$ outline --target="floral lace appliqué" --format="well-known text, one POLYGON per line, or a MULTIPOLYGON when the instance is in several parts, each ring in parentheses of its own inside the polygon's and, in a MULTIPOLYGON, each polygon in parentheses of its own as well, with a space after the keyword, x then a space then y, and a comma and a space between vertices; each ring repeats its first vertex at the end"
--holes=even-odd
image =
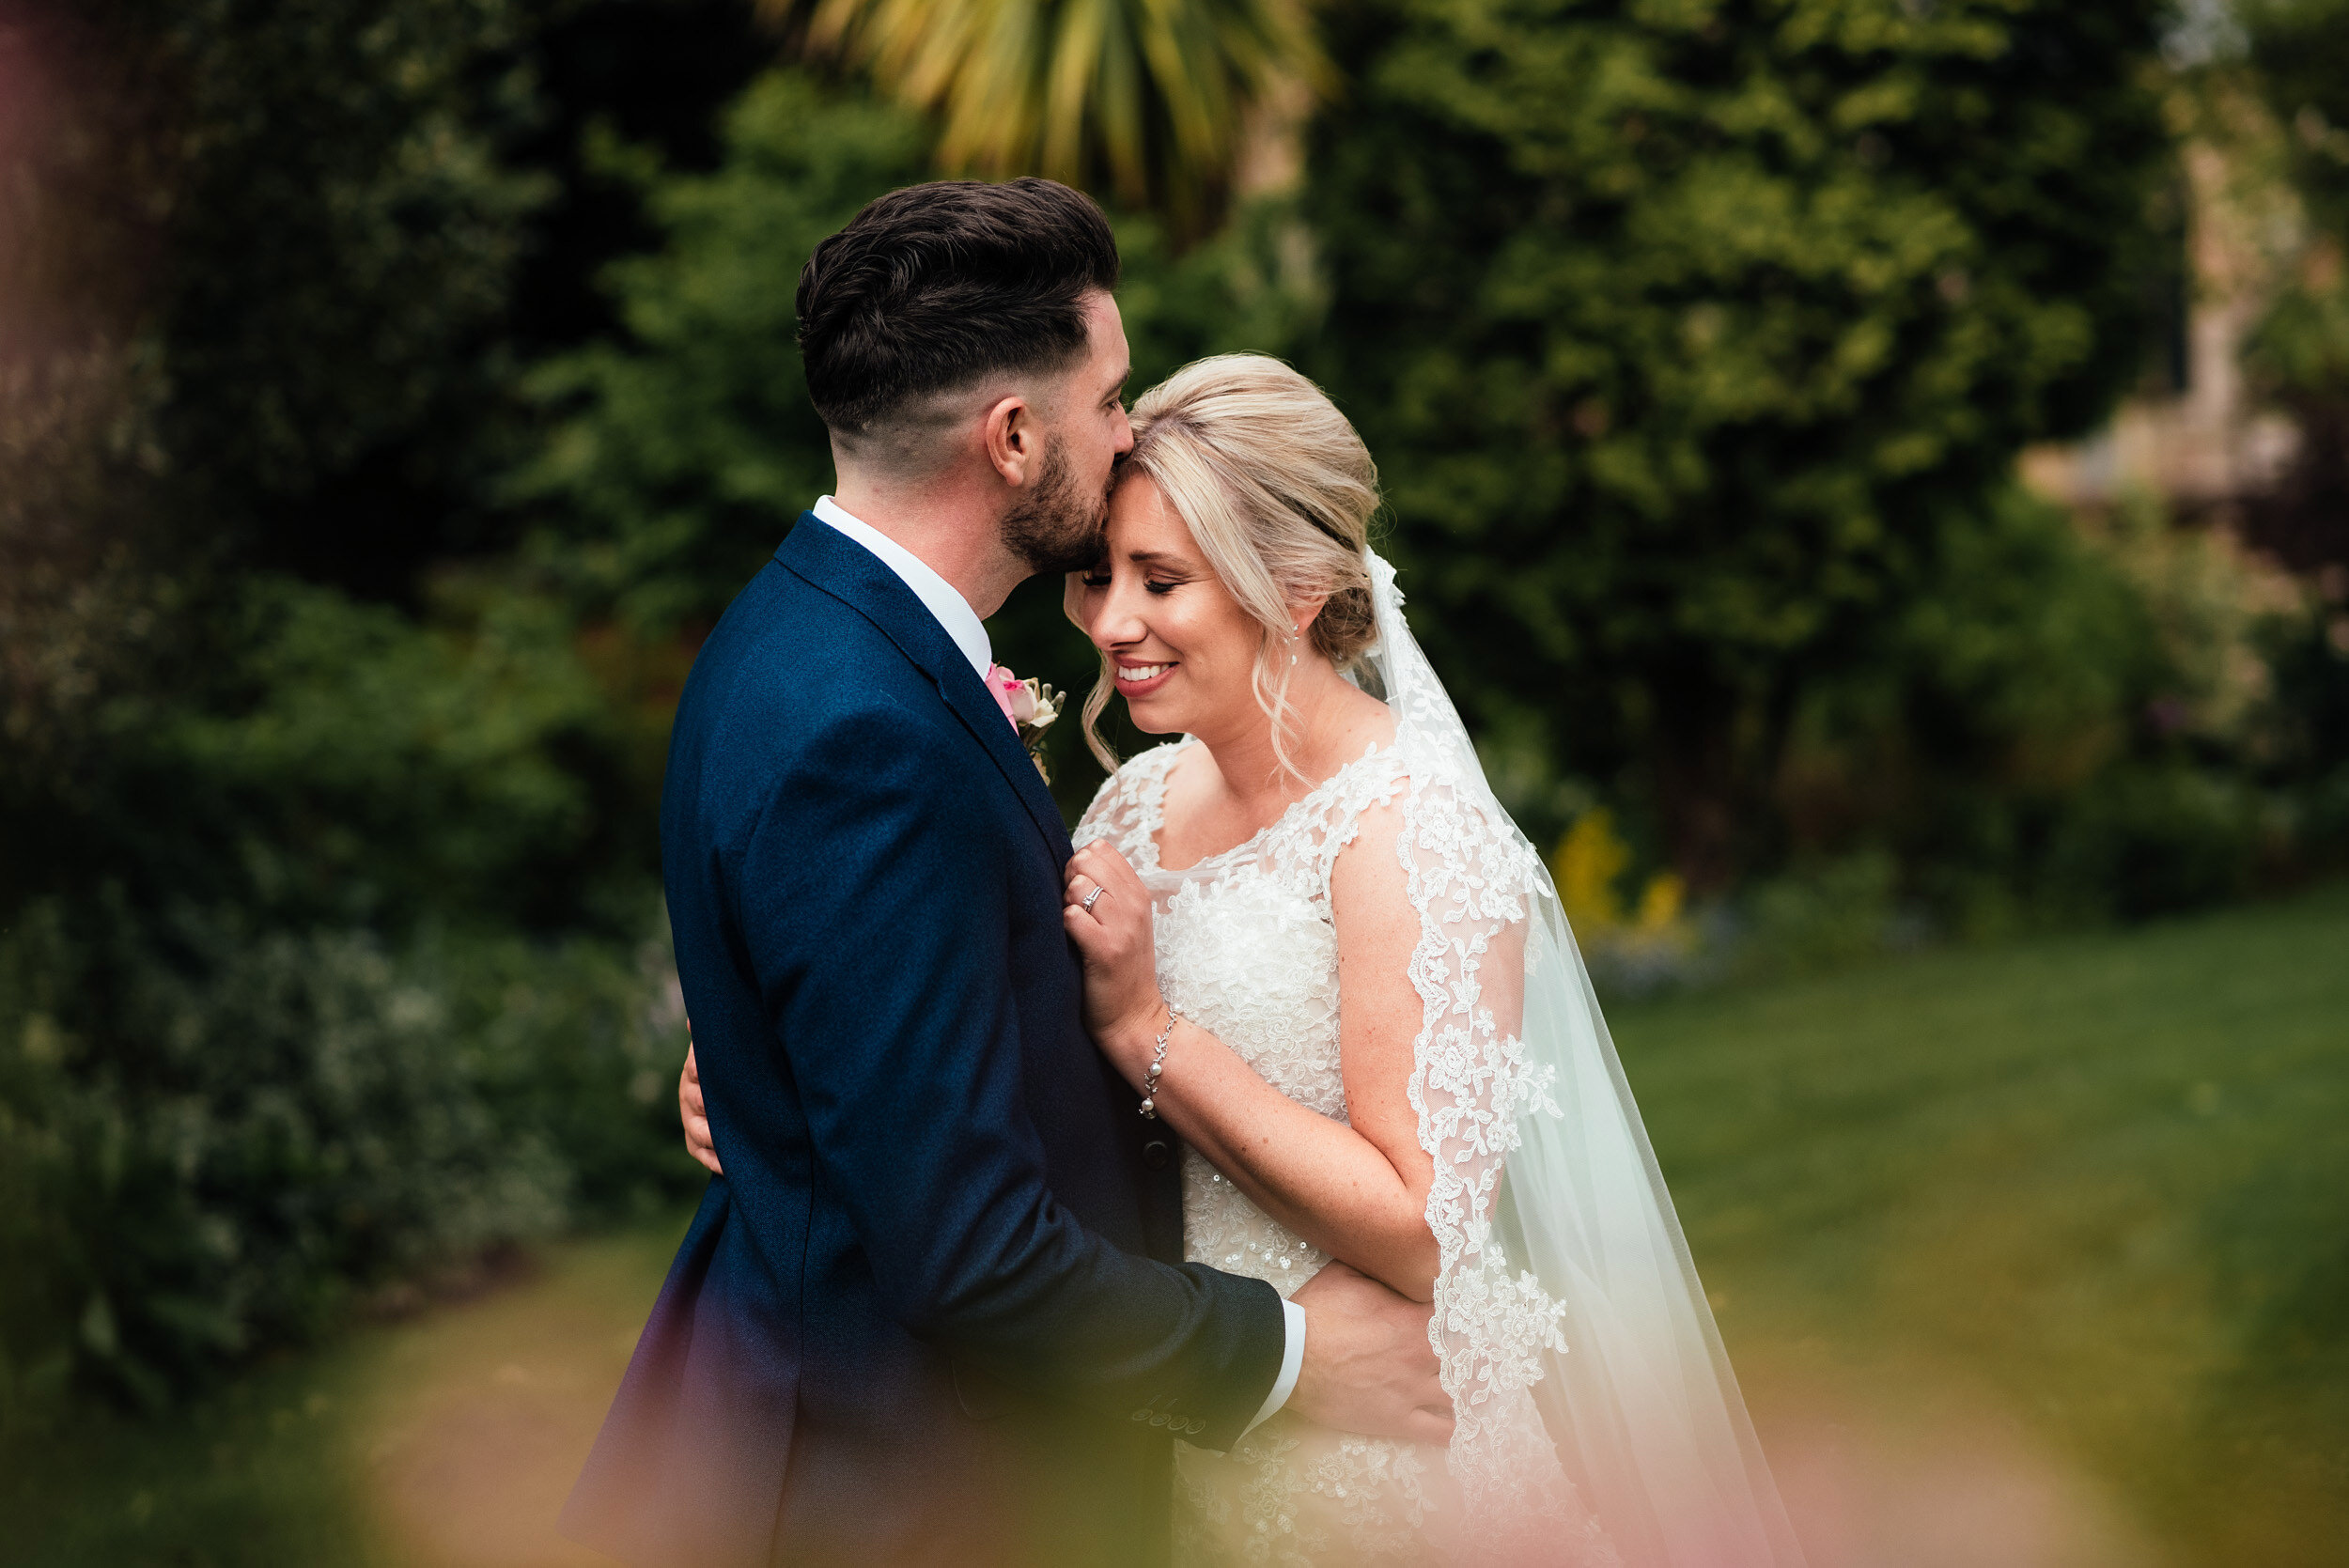
MULTIPOLYGON (((1541 1374, 1540 1351, 1559 1343, 1558 1309, 1526 1275, 1513 1273, 1491 1230, 1491 1209, 1517 1116, 1548 1106, 1548 1091, 1484 992, 1486 956, 1522 922, 1538 864, 1514 835, 1494 829, 1395 747, 1370 748, 1249 842, 1174 873, 1159 863, 1167 775, 1189 740, 1137 755, 1107 782, 1078 828, 1077 843, 1108 840, 1133 864, 1153 895, 1159 979, 1173 1005, 1223 1041, 1283 1094, 1334 1121, 1347 1119, 1339 1045, 1337 945, 1330 904, 1330 872, 1371 808, 1401 804, 1400 851, 1423 927, 1410 973, 1425 1007, 1409 1096, 1438 1172, 1426 1212, 1443 1263, 1432 1327, 1459 1420, 1452 1451, 1328 1431, 1283 1412, 1221 1455, 1177 1445, 1178 1565, 1534 1562, 1602 1566, 1615 1556, 1565 1480, 1528 1390, 1541 1374)), ((1187 1148, 1182 1163, 1187 1257, 1294 1293, 1328 1261, 1187 1148)))

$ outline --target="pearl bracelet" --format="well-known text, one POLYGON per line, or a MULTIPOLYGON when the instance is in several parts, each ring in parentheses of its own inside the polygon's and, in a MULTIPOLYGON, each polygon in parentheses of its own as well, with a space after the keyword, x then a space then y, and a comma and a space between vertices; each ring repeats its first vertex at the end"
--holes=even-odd
POLYGON ((1153 1060, 1146 1070, 1143 1097, 1139 1108, 1141 1115, 1145 1119, 1156 1120, 1155 1097, 1172 1034, 1179 1015, 1162 996, 1161 1002, 1167 1007, 1168 1017, 1167 1024, 1155 1040, 1153 1060))

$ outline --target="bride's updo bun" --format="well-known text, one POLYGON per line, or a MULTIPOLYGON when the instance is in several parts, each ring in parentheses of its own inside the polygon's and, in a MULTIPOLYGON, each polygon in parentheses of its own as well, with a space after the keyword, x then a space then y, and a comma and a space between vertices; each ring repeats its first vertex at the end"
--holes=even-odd
MULTIPOLYGON (((1256 354, 1226 354, 1196 361, 1143 394, 1130 413, 1135 442, 1118 474, 1147 476, 1179 515, 1226 589, 1264 629, 1252 679, 1258 700, 1274 721, 1274 743, 1283 759, 1295 602, 1325 599, 1307 634, 1312 649, 1342 670, 1353 667, 1377 638, 1374 604, 1365 554, 1370 523, 1380 504, 1377 468, 1358 433, 1315 383, 1281 361, 1256 354)), ((1086 738, 1106 768, 1116 765, 1094 725, 1112 689, 1106 659, 1101 680, 1084 706, 1086 738)))

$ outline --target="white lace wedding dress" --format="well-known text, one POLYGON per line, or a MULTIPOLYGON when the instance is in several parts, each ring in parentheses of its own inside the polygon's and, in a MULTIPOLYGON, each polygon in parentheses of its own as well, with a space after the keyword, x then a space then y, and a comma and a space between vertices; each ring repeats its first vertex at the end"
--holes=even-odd
MULTIPOLYGON (((1408 1094, 1435 1172, 1425 1215, 1439 1251, 1430 1334, 1457 1423, 1448 1451, 1330 1431, 1282 1412, 1221 1455, 1177 1444, 1176 1544, 1179 1568, 1402 1563, 1593 1568, 1802 1568, 1803 1561, 1751 1427, 1652 1151, 1547 869, 1494 797, 1464 725, 1405 622, 1392 566, 1366 551, 1379 637, 1359 678, 1394 715, 1395 738, 1341 768, 1251 841, 1173 873, 1158 858, 1168 772, 1194 741, 1159 746, 1119 768, 1083 817, 1076 839, 1112 842, 1152 890, 1159 974, 1169 1000, 1299 1105, 1345 1120, 1330 872, 1372 812, 1394 813, 1393 844, 1421 930, 1408 976, 1423 1005, 1408 1094)), ((1294 1292, 1328 1262, 1187 1148, 1182 1168, 1188 1258, 1294 1292)))
MULTIPOLYGON (((1612 1549, 1562 1472, 1528 1389, 1499 1389, 1472 1424, 1477 1475, 1456 1476, 1442 1449, 1329 1431, 1283 1412, 1249 1434, 1227 1456, 1177 1444, 1176 1561, 1184 1568, 1226 1564, 1616 1563, 1612 1549), (1471 1511, 1462 1483, 1486 1490, 1487 1507, 1471 1511)), ((1289 1099, 1341 1122, 1347 1120, 1339 1052, 1337 942, 1330 908, 1330 868, 1352 843, 1364 811, 1392 808, 1409 781, 1393 747, 1373 748, 1299 801, 1267 832, 1176 873, 1160 868, 1157 843, 1169 768, 1195 741, 1163 745, 1128 762, 1105 786, 1077 830, 1077 843, 1109 839, 1153 892, 1159 979, 1173 1006, 1230 1047, 1289 1099)), ((1287 1297, 1330 1259, 1267 1215, 1194 1151, 1185 1148, 1182 1168, 1187 1258, 1267 1281, 1287 1297)), ((1475 836, 1457 813, 1441 829, 1457 842, 1475 836)), ((1478 1055, 1494 1041, 1460 1042, 1478 1055)), ((1423 808, 1415 827, 1433 828, 1423 808)))

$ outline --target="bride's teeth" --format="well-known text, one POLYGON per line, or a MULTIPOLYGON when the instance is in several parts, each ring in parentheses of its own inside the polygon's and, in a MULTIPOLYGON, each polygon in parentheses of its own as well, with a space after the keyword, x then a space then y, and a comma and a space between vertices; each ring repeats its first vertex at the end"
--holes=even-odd
POLYGON ((1141 682, 1155 678, 1169 669, 1171 665, 1159 664, 1150 666, 1120 667, 1118 671, 1120 677, 1132 682, 1141 682))

